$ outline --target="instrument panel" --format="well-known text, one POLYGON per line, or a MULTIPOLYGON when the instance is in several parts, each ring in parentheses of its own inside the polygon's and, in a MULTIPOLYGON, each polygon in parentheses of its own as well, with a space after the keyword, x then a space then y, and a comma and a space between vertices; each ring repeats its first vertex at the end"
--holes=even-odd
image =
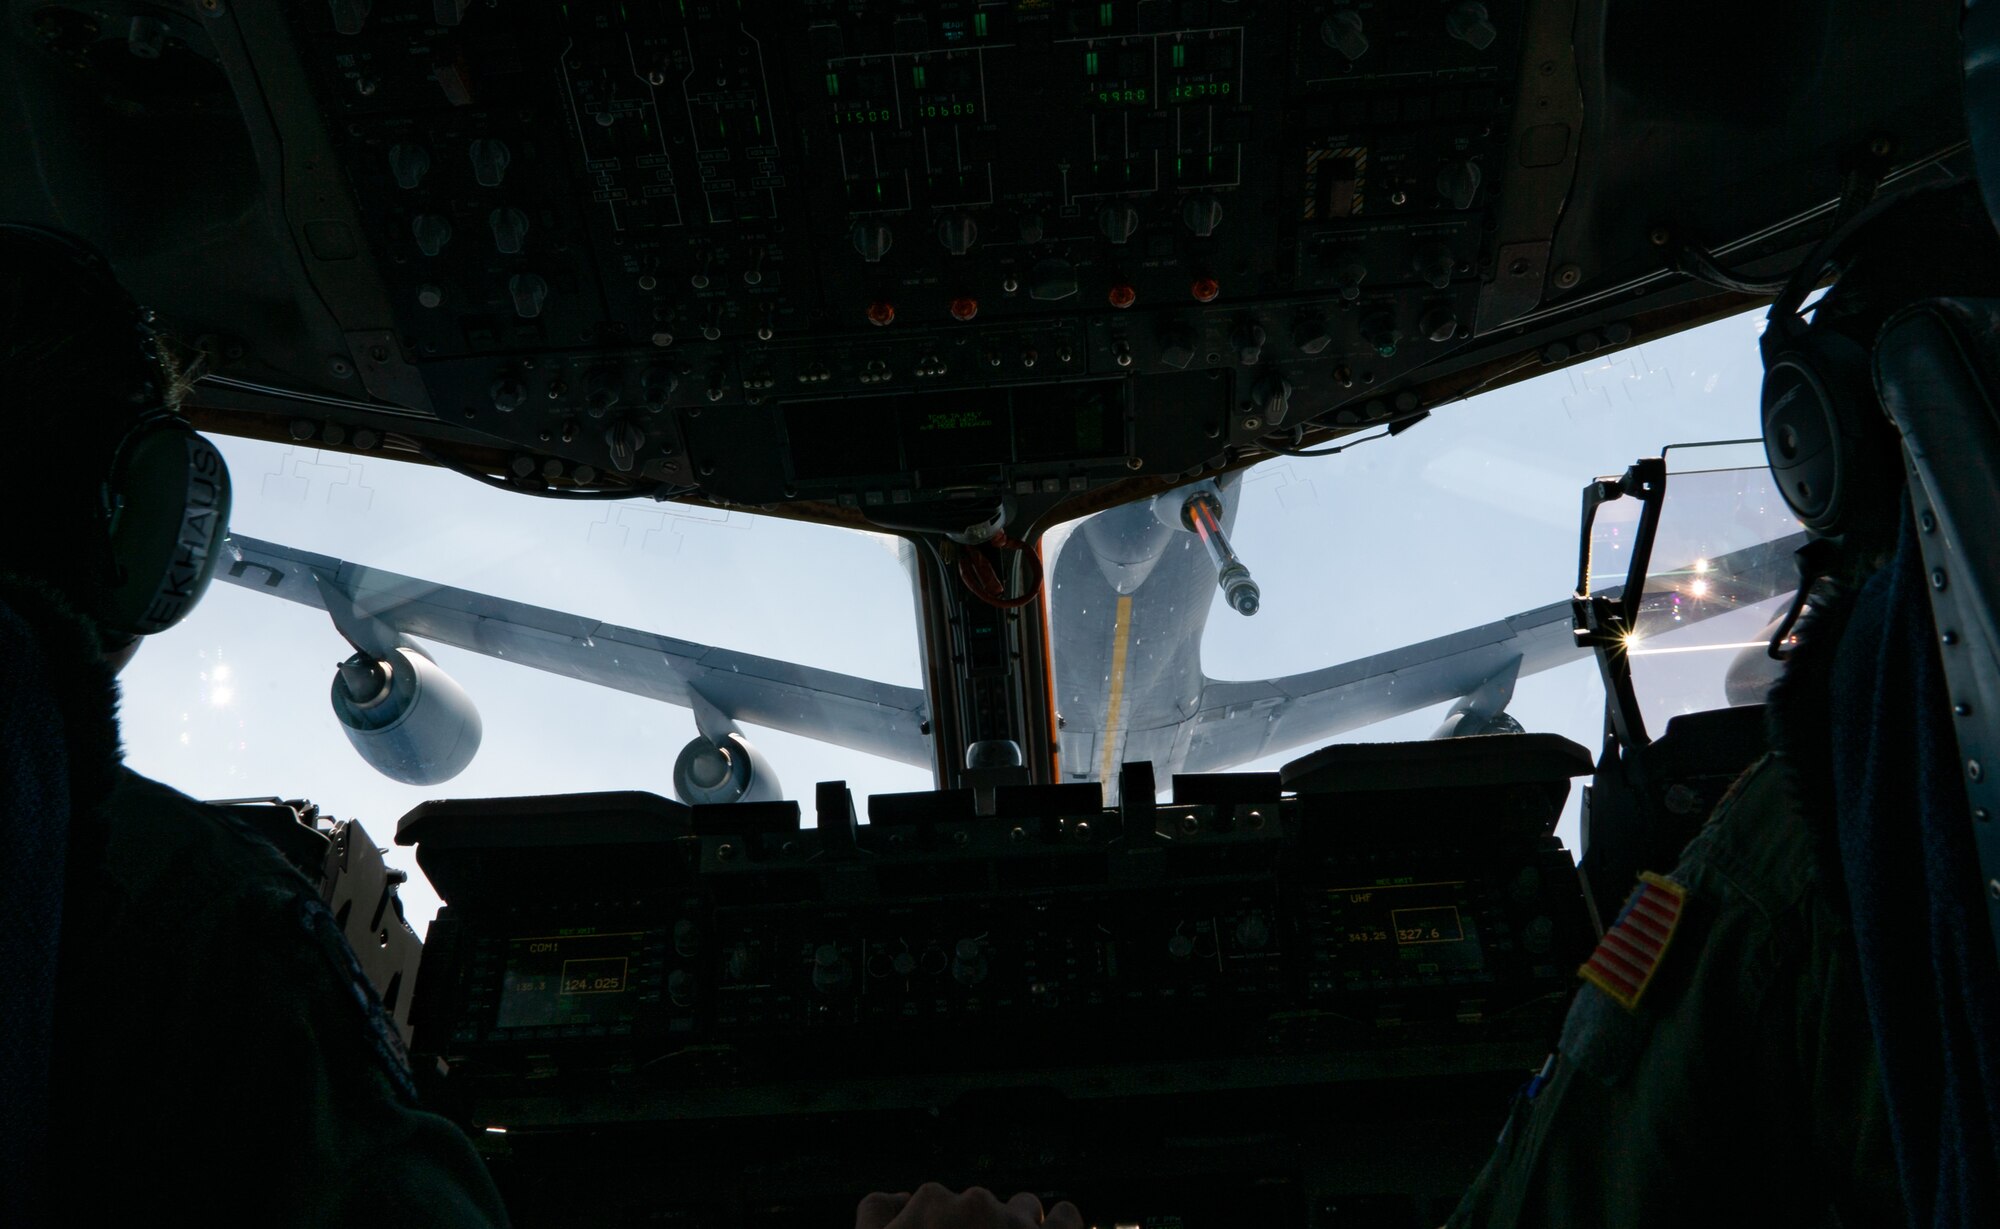
POLYGON ((431 932, 416 1019, 416 1050, 445 1059, 456 1086, 510 1104, 548 1079, 564 1086, 561 1121, 767 1113, 773 1096, 842 1097, 863 1080, 869 1104, 922 1096, 908 1078, 979 1080, 1190 1058, 1226 1063, 1212 1077, 1230 1086, 1281 1058, 1342 1064, 1349 1051, 1541 1043, 1565 1004, 1590 931, 1571 859, 1551 834, 1562 779, 1413 792, 1467 812, 1384 824, 1369 804, 1331 795, 1287 796, 1254 773, 1160 807, 1101 808, 1095 787, 1006 787, 987 815, 973 811, 970 790, 874 798, 872 825, 844 824, 826 786, 820 827, 802 828, 796 803, 685 808, 648 795, 425 803, 398 828, 448 902, 431 932))
POLYGON ((338 121, 333 144, 359 199, 396 321, 435 406, 587 459, 588 471, 529 460, 525 481, 643 480, 731 492, 740 499, 816 498, 860 508, 926 500, 964 486, 1064 494, 1151 463, 1188 467, 1285 424, 1294 398, 1323 408, 1411 370, 1470 331, 1521 23, 1518 3, 1432 5, 1436 13, 1315 13, 1230 3, 806 4, 780 13, 733 4, 639 5, 586 1, 505 11, 307 8, 301 24, 320 108, 338 121), (858 425, 888 392, 951 393, 949 414, 990 422, 963 394, 1049 380, 1094 382, 1113 422, 1025 449, 960 428, 948 463, 898 421, 902 447, 858 425), (761 428, 785 443, 782 466, 734 464, 726 439, 761 428), (1190 439, 1161 439, 1138 424, 1142 418, 1199 419, 1190 439))
POLYGON ((1008 786, 873 797, 863 826, 839 783, 821 785, 813 828, 793 802, 686 808, 647 794, 431 802, 398 826, 447 902, 425 945, 412 1045, 434 1100, 470 1128, 523 1224, 593 1224, 641 1216, 712 1225, 819 1223, 867 1189, 904 1189, 924 1179, 1020 1185, 1084 1201, 1092 1216, 1181 1229, 1230 1224, 1246 1197, 1278 1224, 1398 1226, 1444 1215, 1487 1148, 1513 1086, 1543 1060, 1593 936, 1572 860, 1551 831, 1572 774, 1589 771, 1583 749, 1543 735, 1498 748, 1432 743, 1398 751, 1434 767, 1417 786, 1372 748, 1341 748, 1291 795, 1275 773, 1177 777, 1171 803, 1133 785, 1118 809, 1103 808, 1097 786, 1008 786))
POLYGON ((1705 0, 1676 21, 1580 0, 866 0, 487 3, 480 0, 324 0, 283 7, 12 0, 6 71, 24 82, 22 176, 0 185, 0 211, 71 228, 104 246, 133 288, 199 356, 192 414, 206 428, 459 465, 529 491, 625 491, 773 508, 829 520, 910 523, 909 506, 1012 500, 1014 530, 1322 438, 1415 420, 1438 405, 1755 301, 1677 273, 1688 250, 1750 282, 1782 275, 1824 225, 1848 174, 1907 175, 1950 153, 1957 139, 1955 4, 1908 5, 1890 22, 1857 0, 1770 19, 1705 0), (1080 384, 1112 420, 1081 434, 998 427, 991 397, 1033 403, 1080 384), (1816 49, 1866 44, 1879 54, 1833 61, 1816 49))

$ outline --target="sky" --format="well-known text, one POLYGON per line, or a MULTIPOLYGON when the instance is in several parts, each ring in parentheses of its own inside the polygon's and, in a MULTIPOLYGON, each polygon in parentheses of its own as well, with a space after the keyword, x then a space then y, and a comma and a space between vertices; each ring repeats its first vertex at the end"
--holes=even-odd
MULTIPOLYGON (((1761 314, 1751 312, 1447 405, 1407 433, 1328 458, 1271 460, 1248 472, 1238 497, 1233 544, 1263 589, 1260 613, 1244 619, 1215 598, 1200 653, 1207 675, 1226 680, 1274 677, 1330 666, 1560 600, 1574 587, 1582 485, 1673 444, 1757 435, 1761 314)), ((219 437, 234 480, 233 528, 249 536, 661 634, 905 685, 922 686, 913 597, 891 537, 677 504, 555 502, 499 491, 424 465, 219 437)), ((460 776, 438 788, 403 787, 368 768, 344 739, 328 702, 336 664, 351 651, 321 612, 218 582, 187 622, 150 640, 122 674, 122 725, 128 765, 198 798, 308 797, 330 815, 357 820, 412 878, 403 890, 406 915, 421 934, 440 904, 408 849, 391 845, 398 818, 424 800, 640 788, 671 796, 671 765, 696 728, 688 711, 441 646, 426 646, 478 704, 485 727, 481 752, 460 776)), ((816 781, 846 779, 856 796, 932 788, 929 772, 747 725, 790 796, 810 802, 816 781)), ((1602 733, 1602 692, 1593 663, 1584 660, 1520 681, 1510 711, 1528 729, 1561 733, 1596 751, 1602 733)), ((1648 721, 1677 709, 1720 706, 1724 653, 1689 653, 1646 663, 1656 687, 1648 721)), ((1443 708, 1413 713, 1343 737, 1341 742, 1425 738, 1442 718, 1443 708)), ((1754 637, 1767 615, 1740 611, 1705 628, 1699 638, 1728 644, 1754 637)), ((1577 790, 1558 833, 1575 850, 1577 790)), ((1241 767, 1273 768, 1312 749, 1301 747, 1241 767)))

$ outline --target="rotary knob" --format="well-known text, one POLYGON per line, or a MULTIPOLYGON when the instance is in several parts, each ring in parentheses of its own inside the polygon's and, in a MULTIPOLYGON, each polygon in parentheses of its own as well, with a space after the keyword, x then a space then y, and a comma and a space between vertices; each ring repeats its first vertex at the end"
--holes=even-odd
POLYGON ((1163 331, 1159 353, 1161 363, 1176 369, 1185 369, 1193 359, 1195 350, 1195 339, 1192 330, 1187 325, 1170 325, 1163 331))
POLYGON ((510 207, 499 207, 491 211, 488 219, 497 252, 504 254, 518 254, 522 249, 524 239, 531 223, 526 213, 518 208, 510 207))
POLYGON ((1361 285, 1368 276, 1368 270, 1366 265, 1357 260, 1350 260, 1339 267, 1335 272, 1334 281, 1342 298, 1350 302, 1359 298, 1361 285))
POLYGON ((1323 42, 1351 62, 1359 59, 1368 51, 1370 44, 1365 32, 1362 16, 1352 9, 1342 8, 1321 22, 1320 35, 1323 42))
POLYGON ((614 424, 607 429, 604 437, 612 465, 620 472, 630 472, 635 468, 637 453, 644 446, 646 439, 645 431, 635 423, 622 422, 614 424))
POLYGON ((660 408, 668 404, 678 384, 678 375, 670 367, 656 366, 646 370, 641 379, 641 390, 645 404, 651 408, 660 408))
POLYGON ((411 143, 397 143, 388 150, 388 159, 393 176, 398 186, 405 190, 414 190, 420 185, 431 164, 430 154, 424 146, 411 143))
POLYGON ((533 319, 540 315, 548 294, 548 286, 545 279, 534 273, 518 273, 509 278, 509 290, 517 315, 524 319, 533 319))
POLYGON ((731 981, 740 983, 753 981, 760 972, 760 963, 756 950, 747 943, 736 943, 729 948, 724 963, 725 973, 731 981))
POLYGON ((1188 197, 1182 204, 1181 213, 1183 222, 1194 235, 1205 238, 1212 235, 1222 219, 1223 207, 1220 200, 1211 196, 1188 197))
POLYGON ((1442 242, 1433 241, 1420 246, 1412 256, 1412 272, 1420 279, 1439 289, 1446 289, 1450 284, 1456 263, 1451 249, 1442 242))
POLYGON ((1022 243, 1030 244, 1039 243, 1043 239, 1045 230, 1045 220, 1040 213, 1029 213, 1021 216, 1018 222, 1018 232, 1022 243))
POLYGON ((490 388, 490 395, 493 406, 497 411, 508 413, 520 408, 527 396, 527 391, 521 380, 504 375, 495 379, 490 388))
POLYGON ((1457 334, 1458 324, 1450 305, 1438 304, 1428 308, 1420 319, 1418 327, 1420 332, 1432 341, 1440 343, 1449 341, 1457 334))
POLYGON ((1121 245, 1127 242, 1138 229, 1140 221, 1138 210, 1129 204, 1108 205, 1099 212, 1098 221, 1100 231, 1112 244, 1121 245))
POLYGON ((1469 209, 1473 204, 1482 181, 1482 172, 1478 163, 1470 159, 1456 159, 1446 164, 1439 172, 1436 185, 1440 195, 1452 209, 1461 211, 1469 209))
POLYGON ((1074 296, 1078 291, 1078 281, 1075 268, 1069 261, 1058 258, 1049 258, 1036 263, 1031 270, 1028 283, 1029 297, 1040 302, 1051 302, 1074 296))
POLYGON ((1363 320, 1361 328, 1364 339, 1383 358, 1394 356, 1402 337, 1396 327, 1393 315, 1388 311, 1379 309, 1369 313, 1363 320))
POLYGON ((1492 23, 1486 6, 1473 0, 1467 0, 1453 8, 1446 16, 1446 30, 1450 36, 1466 43, 1476 50, 1483 51, 1497 39, 1497 31, 1492 23))
POLYGON ((469 143, 468 155, 473 167, 476 181, 483 187, 492 188, 500 186, 511 162, 511 151, 504 141, 494 138, 479 138, 469 143))
POLYGON ((449 218, 436 214, 419 214, 412 221, 412 234, 421 252, 428 257, 437 257, 453 236, 453 228, 449 218))
POLYGON ((696 997, 696 981, 693 975, 684 969, 676 969, 667 977, 666 988, 669 999, 676 1006, 687 1007, 692 1005, 696 997))
POLYGON ((943 247, 954 256, 963 256, 973 247, 978 235, 978 225, 970 216, 959 214, 949 216, 940 221, 937 228, 938 239, 943 247))
POLYGON ((1251 366, 1259 363, 1267 340, 1266 330, 1255 320, 1240 321, 1232 333, 1232 343, 1236 350, 1239 365, 1251 366))
POLYGON ((1292 328, 1294 344, 1300 352, 1309 355, 1316 355, 1325 351, 1332 341, 1332 335, 1328 325, 1327 318, 1323 312, 1309 310, 1300 312, 1294 319, 1292 328))
POLYGON ((372 4, 372 0, 329 0, 335 28, 344 35, 358 34, 363 28, 372 4))
POLYGON ((1258 951, 1266 947, 1270 939, 1270 928, 1262 914, 1252 913, 1241 918, 1235 928, 1234 935, 1236 946, 1240 949, 1248 951, 1258 951))
POLYGON ((843 993, 852 985, 852 971, 848 961, 836 944, 821 944, 815 951, 812 978, 814 988, 824 994, 832 995, 843 993))
POLYGON ((980 940, 967 938, 959 940, 955 947, 951 968, 953 979, 968 987, 976 985, 985 980, 990 968, 980 940))
POLYGON ((1293 389, 1288 379, 1274 369, 1263 372, 1251 386, 1249 397, 1250 404, 1262 417, 1267 425, 1275 427, 1281 424, 1288 414, 1289 402, 1293 389))
POLYGON ((893 231, 886 223, 878 221, 864 221, 856 224, 850 235, 851 243, 865 262, 874 263, 880 262, 892 247, 894 238, 893 231))

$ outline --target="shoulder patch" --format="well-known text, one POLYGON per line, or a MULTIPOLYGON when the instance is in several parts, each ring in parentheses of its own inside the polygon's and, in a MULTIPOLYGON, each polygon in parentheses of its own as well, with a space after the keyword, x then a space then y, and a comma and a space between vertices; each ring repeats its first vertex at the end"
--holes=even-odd
POLYGON ((1634 1011, 1661 964, 1679 924, 1687 893, 1685 886, 1653 872, 1641 872, 1641 882, 1614 923, 1606 931, 1592 955, 1579 970, 1580 977, 1594 985, 1628 1011, 1634 1011))
POLYGON ((359 1016, 357 1023, 365 1032, 364 1040, 392 1085, 412 1105, 419 1099, 407 1050, 331 912, 316 896, 299 897, 299 923, 332 966, 336 982, 344 987, 359 1016))

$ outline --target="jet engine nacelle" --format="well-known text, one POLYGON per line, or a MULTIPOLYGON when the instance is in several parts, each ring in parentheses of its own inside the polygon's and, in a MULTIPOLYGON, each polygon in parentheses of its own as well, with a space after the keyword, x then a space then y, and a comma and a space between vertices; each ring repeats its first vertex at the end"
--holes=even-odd
POLYGON ((454 778, 472 761, 482 739, 482 721, 470 697, 452 678, 420 651, 399 646, 386 661, 359 652, 339 665, 331 689, 331 704, 346 736, 362 758, 383 775, 408 785, 433 786, 454 778))
POLYGON ((782 789, 776 774, 764 757, 739 733, 729 733, 718 743, 700 735, 687 744, 677 758, 673 772, 674 791, 679 800, 688 805, 782 800, 782 789))

